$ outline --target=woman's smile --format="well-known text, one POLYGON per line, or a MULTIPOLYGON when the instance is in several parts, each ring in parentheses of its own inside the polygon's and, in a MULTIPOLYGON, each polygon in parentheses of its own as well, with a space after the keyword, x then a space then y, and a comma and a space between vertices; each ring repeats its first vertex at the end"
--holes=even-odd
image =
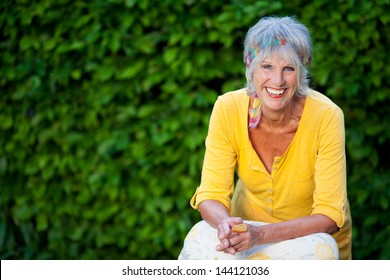
POLYGON ((283 96, 286 92, 288 90, 284 89, 278 89, 267 87, 265 87, 266 91, 269 93, 270 97, 275 98, 279 98, 283 97, 283 96))

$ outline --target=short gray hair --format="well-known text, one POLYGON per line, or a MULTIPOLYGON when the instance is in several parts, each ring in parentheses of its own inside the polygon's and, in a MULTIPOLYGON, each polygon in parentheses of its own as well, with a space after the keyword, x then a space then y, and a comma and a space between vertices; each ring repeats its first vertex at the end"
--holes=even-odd
POLYGON ((297 79, 297 94, 305 95, 309 88, 309 73, 308 69, 312 60, 312 44, 309 31, 307 27, 300 23, 294 17, 266 17, 259 20, 254 26, 250 28, 245 38, 243 55, 246 66, 246 75, 248 96, 255 93, 252 77, 255 69, 258 65, 262 63, 267 56, 277 55, 297 67, 298 72, 297 79))

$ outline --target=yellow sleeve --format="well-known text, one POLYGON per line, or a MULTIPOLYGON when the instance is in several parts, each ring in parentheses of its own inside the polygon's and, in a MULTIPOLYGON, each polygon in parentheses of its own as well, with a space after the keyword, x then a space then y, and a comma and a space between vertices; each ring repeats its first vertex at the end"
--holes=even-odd
POLYGON ((344 118, 343 113, 339 107, 332 107, 328 113, 324 115, 321 123, 315 168, 315 182, 316 186, 314 196, 313 210, 312 214, 323 214, 334 220, 339 227, 343 226, 346 215, 345 213, 347 205, 346 174, 345 139, 344 118))
POLYGON ((198 209, 199 204, 203 201, 208 200, 216 200, 220 202, 230 210, 231 203, 230 200, 234 187, 234 173, 237 155, 233 142, 232 129, 232 121, 238 119, 234 115, 234 105, 219 97, 214 106, 210 119, 208 134, 206 140, 206 148, 202 171, 201 183, 191 200, 191 205, 194 209, 198 209))

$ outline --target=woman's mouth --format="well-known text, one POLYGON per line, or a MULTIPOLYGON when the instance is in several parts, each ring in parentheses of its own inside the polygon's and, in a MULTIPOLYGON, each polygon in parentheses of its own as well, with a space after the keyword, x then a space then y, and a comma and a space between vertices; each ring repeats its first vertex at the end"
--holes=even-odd
POLYGON ((286 89, 276 89, 265 87, 266 90, 272 98, 279 98, 283 96, 286 91, 286 89))

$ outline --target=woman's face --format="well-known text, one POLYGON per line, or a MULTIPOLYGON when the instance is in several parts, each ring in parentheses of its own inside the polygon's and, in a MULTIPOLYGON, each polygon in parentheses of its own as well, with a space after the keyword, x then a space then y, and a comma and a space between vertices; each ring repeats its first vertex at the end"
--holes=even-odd
POLYGON ((275 57, 266 57, 264 61, 258 66, 254 72, 253 77, 254 88, 260 99, 263 106, 274 111, 281 111, 285 110, 287 105, 295 94, 297 90, 297 77, 298 73, 297 67, 290 63, 289 63, 282 59, 275 57))

